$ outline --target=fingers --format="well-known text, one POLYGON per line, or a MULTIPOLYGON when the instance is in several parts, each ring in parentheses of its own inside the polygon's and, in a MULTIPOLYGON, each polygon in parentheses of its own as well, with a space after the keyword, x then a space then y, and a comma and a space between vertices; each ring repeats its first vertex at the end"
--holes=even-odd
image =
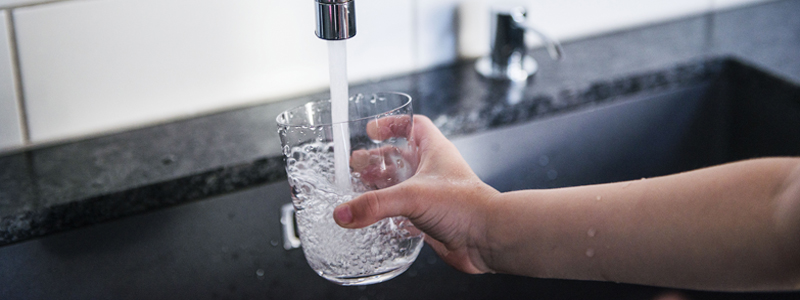
POLYGON ((408 115, 397 115, 393 116, 388 116, 369 122, 366 129, 369 137, 375 140, 382 141, 394 137, 402 137, 425 138, 446 139, 442 133, 438 129, 429 118, 423 115, 414 115, 412 123, 408 115))
POLYGON ((446 138, 441 132, 433 123, 428 117, 421 115, 415 115, 414 120, 415 126, 413 134, 413 138, 417 141, 427 140, 431 139, 439 141, 442 140, 446 140, 446 138))
POLYGON ((361 172, 369 167, 374 166, 381 163, 383 159, 383 156, 379 148, 378 150, 356 150, 352 152, 350 159, 350 167, 356 172, 361 172))
POLYGON ((396 187, 373 191, 365 193, 358 197, 337 207, 334 211, 334 219, 340 227, 349 228, 363 228, 388 217, 399 216, 403 216, 410 217, 413 211, 414 204, 412 198, 414 197, 397 197, 396 194, 403 192, 396 187))
POLYGON ((404 137, 414 141, 415 144, 424 149, 431 149, 441 147, 449 147, 455 149, 449 141, 433 123, 430 119, 422 115, 414 115, 412 123, 407 115, 399 115, 395 116, 388 116, 372 121, 367 124, 367 133, 370 138, 375 140, 382 141, 394 137, 404 137))
POLYGON ((407 115, 397 115, 393 116, 388 116, 369 122, 366 129, 368 136, 375 140, 382 141, 394 137, 405 137, 407 138, 411 136, 412 124, 410 117, 407 115))

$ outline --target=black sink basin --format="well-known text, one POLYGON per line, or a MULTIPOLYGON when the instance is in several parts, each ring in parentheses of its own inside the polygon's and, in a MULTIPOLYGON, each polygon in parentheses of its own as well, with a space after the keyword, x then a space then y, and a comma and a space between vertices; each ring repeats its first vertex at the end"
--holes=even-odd
MULTIPOLYGON (((301 250, 284 250, 281 246, 280 207, 289 201, 289 185, 283 181, 70 232, 61 233, 0 248, 0 299, 246 299, 652 299, 671 290, 662 288, 612 283, 528 278, 508 275, 466 275, 444 264, 427 245, 408 272, 387 282, 365 287, 339 287, 317 276, 306 263, 301 250)), ((525 107, 551 113, 533 115, 513 108, 489 116, 493 130, 455 138, 454 142, 481 178, 501 191, 582 185, 664 175, 747 158, 782 155, 800 155, 800 88, 735 60, 725 59, 699 62, 682 67, 684 71, 700 65, 704 76, 688 76, 699 80, 677 80, 678 84, 659 84, 659 76, 635 75, 594 85, 587 94, 597 100, 578 105, 537 102, 525 107)), ((800 293, 722 293, 678 291, 690 299, 800 299, 800 293)))
POLYGON ((664 175, 750 158, 773 156, 800 156, 800 90, 796 86, 732 59, 719 60, 719 69, 715 75, 705 80, 684 85, 615 99, 574 112, 458 139, 453 141, 478 175, 489 184, 502 191, 536 188, 549 188, 610 182, 664 175))

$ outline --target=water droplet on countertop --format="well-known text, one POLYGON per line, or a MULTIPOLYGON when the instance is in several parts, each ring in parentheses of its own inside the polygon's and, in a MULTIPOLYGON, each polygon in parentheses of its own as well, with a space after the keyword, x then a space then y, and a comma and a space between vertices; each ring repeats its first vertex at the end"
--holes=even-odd
POLYGON ((586 250, 585 255, 590 258, 594 256, 595 252, 594 249, 590 248, 586 250))

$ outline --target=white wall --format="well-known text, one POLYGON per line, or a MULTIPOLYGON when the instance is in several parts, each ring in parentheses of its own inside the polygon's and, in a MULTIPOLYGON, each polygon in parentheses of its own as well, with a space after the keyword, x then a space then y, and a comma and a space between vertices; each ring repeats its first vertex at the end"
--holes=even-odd
POLYGON ((0 149, 23 146, 23 141, 16 89, 11 46, 9 33, 7 11, 0 10, 0 149))
POLYGON ((51 2, 56 1, 64 1, 62 0, 0 0, 0 8, 13 7, 43 3, 51 2))
MULTIPOLYGON (((94 135, 192 116, 327 89, 327 54, 325 42, 314 37, 313 0, 85 0, 53 1, 17 0, 0 0, 0 8, 8 8, 13 14, 17 50, 30 139, 28 145, 94 135)), ((358 35, 348 42, 350 77, 354 82, 401 74, 452 62, 457 58, 456 8, 463 2, 476 0, 357 0, 358 35)), ((521 0, 528 7, 533 23, 560 39, 574 39, 629 27, 690 15, 761 0, 521 0)), ((2 74, 14 74, 9 54, 2 49, 8 42, 8 29, 0 30, 0 150, 21 145, 20 137, 6 132, 19 132, 21 115, 9 105, 17 103, 13 90, 13 78, 2 74)))

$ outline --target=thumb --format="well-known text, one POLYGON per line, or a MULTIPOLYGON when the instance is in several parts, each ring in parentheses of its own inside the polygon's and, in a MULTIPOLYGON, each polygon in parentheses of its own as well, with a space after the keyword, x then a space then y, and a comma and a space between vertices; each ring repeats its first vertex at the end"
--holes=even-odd
POLYGON ((399 197, 405 188, 403 184, 389 188, 367 192, 352 200, 342 204, 335 208, 333 215, 337 224, 345 228, 362 228, 370 225, 388 217, 401 216, 409 216, 412 210, 413 204, 412 199, 416 197, 399 197))

